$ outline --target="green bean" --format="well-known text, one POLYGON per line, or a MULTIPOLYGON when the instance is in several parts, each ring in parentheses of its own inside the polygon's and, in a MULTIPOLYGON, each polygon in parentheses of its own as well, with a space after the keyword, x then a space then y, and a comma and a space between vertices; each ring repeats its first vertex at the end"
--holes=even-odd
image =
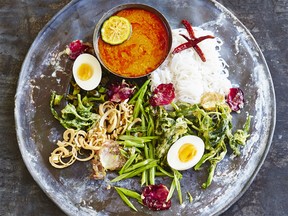
POLYGON ((128 206, 132 209, 136 211, 138 211, 135 207, 130 201, 127 197, 122 191, 115 187, 115 188, 117 192, 121 198, 127 205, 128 206))
POLYGON ((175 181, 173 178, 173 180, 170 187, 168 195, 166 199, 166 201, 169 201, 173 195, 176 185, 175 186, 175 181))
POLYGON ((177 170, 173 170, 174 172, 174 176, 175 186, 178 193, 178 196, 180 204, 182 204, 182 193, 180 184, 180 180, 182 177, 182 176, 177 170))
POLYGON ((141 115, 143 115, 143 120, 142 118, 141 116, 142 121, 147 122, 148 122, 148 118, 147 114, 144 109, 143 105, 141 104, 140 108, 141 112, 141 115))
POLYGON ((124 173, 126 173, 134 170, 141 167, 145 166, 150 163, 154 161, 158 161, 156 160, 151 159, 147 159, 138 163, 134 164, 128 168, 128 166, 124 171, 124 173))
POLYGON ((120 140, 119 144, 124 145, 126 147, 133 147, 144 148, 145 145, 143 143, 139 143, 128 140, 126 140, 122 142, 120 140))
POLYGON ((141 127, 142 131, 146 131, 146 123, 144 114, 142 112, 141 117, 141 127))
MULTIPOLYGON (((154 126, 153 120, 149 119, 149 123, 147 124, 151 123, 150 125, 150 129, 148 129, 147 133, 148 137, 149 137, 153 136, 154 126)), ((155 149, 152 143, 151 142, 148 144, 149 148, 149 154, 150 158, 155 158, 155 153, 154 151, 155 149)))
POLYGON ((155 183, 155 167, 151 167, 153 168, 150 168, 149 173, 149 183, 152 185, 156 184, 155 183))
POLYGON ((134 136, 130 135, 120 135, 119 138, 121 140, 128 140, 136 142, 141 143, 149 142, 154 139, 158 139, 160 137, 156 136, 153 136, 139 137, 134 136))
POLYGON ((165 177, 167 175, 163 173, 158 171, 159 172, 155 171, 155 177, 165 177))
POLYGON ((121 174, 133 163, 137 156, 137 154, 133 154, 126 162, 123 166, 119 172, 119 174, 121 174))
POLYGON ((147 145, 145 145, 144 148, 144 152, 145 158, 147 158, 148 160, 149 156, 149 150, 147 145))
POLYGON ((133 147, 129 147, 132 148, 136 151, 134 152, 136 152, 140 154, 142 154, 142 152, 139 148, 133 147))
POLYGON ((146 170, 151 169, 149 168, 157 166, 157 162, 159 161, 155 160, 151 162, 145 166, 139 168, 130 172, 122 174, 110 181, 113 182, 111 183, 115 182, 125 179, 134 177, 135 176, 136 176, 146 170))
POLYGON ((146 127, 144 128, 141 126, 137 126, 133 127, 130 129, 125 131, 127 132, 125 134, 127 135, 131 135, 133 133, 137 133, 142 132, 140 133, 145 134, 147 130, 146 127))
POLYGON ((138 193, 132 190, 127 189, 125 188, 115 187, 116 191, 118 189, 120 191, 125 195, 129 197, 134 198, 138 201, 142 202, 141 195, 138 193))
POLYGON ((130 104, 136 103, 135 102, 135 101, 143 90, 143 89, 147 87, 150 82, 149 78, 141 87, 133 96, 128 102, 130 104))
POLYGON ((147 174, 147 170, 146 170, 142 172, 141 182, 141 186, 143 186, 145 183, 147 185, 148 184, 147 177, 148 177, 147 174))
POLYGON ((122 156, 125 156, 123 157, 128 158, 128 153, 124 150, 121 148, 119 148, 119 150, 122 156))
POLYGON ((182 195, 180 183, 179 179, 183 178, 182 177, 181 173, 176 170, 173 169, 174 175, 173 181, 172 181, 168 195, 166 201, 168 201, 172 196, 175 190, 175 187, 178 193, 178 196, 180 204, 182 204, 182 195))
MULTIPOLYGON (((147 80, 142 86, 139 90, 140 93, 139 94, 135 103, 133 114, 133 119, 136 119, 138 116, 141 108, 139 107, 142 105, 144 96, 147 90, 147 85, 149 84, 150 80, 147 80)), ((130 99, 133 100, 133 99, 134 98, 130 99)))
MULTIPOLYGON (((149 171, 149 183, 152 185, 156 184, 155 183, 155 167, 152 167, 149 171)), ((151 142, 148 144, 149 150, 149 158, 154 159, 154 147, 151 142)))
POLYGON ((189 202, 192 203, 193 202, 193 198, 191 194, 189 193, 191 192, 187 192, 188 198, 189 198, 189 202))
MULTIPOLYGON (((153 135, 154 127, 154 123, 153 118, 150 114, 148 117, 148 123, 147 136, 153 136, 154 134, 153 135)), ((155 171, 156 173, 155 167, 152 167, 149 171, 149 183, 152 185, 156 184, 155 183, 155 171)), ((149 158, 150 158, 154 159, 155 157, 155 150, 154 146, 152 142, 150 142, 148 143, 149 153, 149 158)), ((152 141, 154 141, 153 139, 152 141)))
POLYGON ((152 116, 150 114, 149 116, 148 127, 147 131, 147 135, 150 136, 152 135, 155 127, 154 125, 154 121, 152 116))
POLYGON ((160 166, 157 166, 157 168, 160 172, 169 177, 174 178, 174 175, 170 173, 165 170, 160 166))
POLYGON ((148 143, 149 153, 149 158, 155 159, 153 158, 155 158, 154 147, 152 143, 150 143, 152 142, 148 143))

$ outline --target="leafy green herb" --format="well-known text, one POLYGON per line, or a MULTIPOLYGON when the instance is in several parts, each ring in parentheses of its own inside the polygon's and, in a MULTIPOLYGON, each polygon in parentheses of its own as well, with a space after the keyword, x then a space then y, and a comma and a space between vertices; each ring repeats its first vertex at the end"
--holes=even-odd
POLYGON ((72 104, 68 103, 61 111, 61 117, 54 108, 55 100, 55 99, 59 98, 59 94, 58 96, 54 90, 51 95, 50 106, 51 111, 53 115, 66 129, 71 128, 75 129, 80 130, 80 129, 85 130, 89 129, 92 126, 100 119, 99 115, 91 111, 93 107, 92 103, 87 106, 84 105, 80 94, 77 95, 77 102, 78 102, 76 106, 72 104))
POLYGON ((247 115, 247 119, 242 129, 238 129, 234 134, 233 132, 231 111, 228 105, 224 104, 220 104, 216 106, 215 110, 211 111, 207 111, 199 106, 186 103, 171 104, 174 108, 174 111, 166 113, 166 115, 171 118, 178 118, 182 117, 187 124, 190 129, 189 132, 197 135, 203 139, 205 144, 205 153, 197 165, 193 168, 198 171, 205 162, 209 162, 211 164, 208 168, 208 176, 206 181, 202 185, 203 189, 209 187, 213 179, 214 173, 217 165, 225 156, 227 152, 227 145, 231 148, 236 156, 240 154, 240 146, 243 146, 249 136, 249 133, 251 117, 247 115))
POLYGON ((161 116, 156 123, 156 132, 160 139, 158 140, 158 144, 156 148, 156 155, 161 161, 165 163, 166 156, 169 149, 173 143, 188 132, 188 127, 187 123, 183 117, 179 117, 175 119, 174 118, 166 117, 165 114, 162 118, 161 116))

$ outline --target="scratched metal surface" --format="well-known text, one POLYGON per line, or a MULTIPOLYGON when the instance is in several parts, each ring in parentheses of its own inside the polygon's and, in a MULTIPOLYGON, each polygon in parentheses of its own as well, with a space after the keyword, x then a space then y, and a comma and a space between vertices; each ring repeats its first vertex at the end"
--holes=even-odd
MULTIPOLYGON (((0 8, 1 29, 0 33, 1 55, 0 63, 1 73, 0 89, 2 95, 0 104, 1 116, 0 132, 2 153, 0 157, 0 215, 65 215, 62 211, 50 200, 34 181, 24 165, 17 143, 16 136, 13 111, 14 107, 14 98, 21 65, 30 46, 37 34, 42 28, 68 1, 47 1, 43 2, 27 1, 1 1, 0 8)), ((251 186, 241 198, 222 215, 284 215, 288 212, 286 188, 288 171, 287 164, 287 120, 285 113, 287 106, 287 95, 283 94, 287 91, 287 50, 285 46, 287 42, 287 20, 288 16, 287 1, 248 1, 220 1, 224 6, 233 11, 251 32, 256 39, 262 50, 267 61, 274 83, 277 101, 277 124, 271 148, 266 160, 251 186)))

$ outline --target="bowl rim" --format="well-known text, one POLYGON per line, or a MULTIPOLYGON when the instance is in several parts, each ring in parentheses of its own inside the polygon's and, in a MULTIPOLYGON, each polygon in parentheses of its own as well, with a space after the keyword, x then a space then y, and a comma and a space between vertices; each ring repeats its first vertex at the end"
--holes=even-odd
POLYGON ((101 65, 109 72, 119 77, 131 79, 135 79, 145 77, 152 73, 153 72, 162 65, 165 60, 166 60, 170 53, 172 48, 172 30, 167 18, 160 11, 153 7, 147 4, 137 3, 128 3, 126 4, 121 4, 114 7, 105 12, 102 16, 98 21, 95 27, 93 34, 93 47, 97 58, 101 65), (162 61, 161 61, 157 67, 156 67, 151 71, 149 73, 138 76, 131 77, 129 76, 123 76, 117 73, 112 71, 105 65, 100 56, 98 45, 98 42, 100 35, 101 28, 103 24, 107 19, 115 14, 120 11, 126 9, 134 9, 142 9, 151 12, 157 16, 161 20, 165 27, 168 35, 168 49, 166 54, 162 61))

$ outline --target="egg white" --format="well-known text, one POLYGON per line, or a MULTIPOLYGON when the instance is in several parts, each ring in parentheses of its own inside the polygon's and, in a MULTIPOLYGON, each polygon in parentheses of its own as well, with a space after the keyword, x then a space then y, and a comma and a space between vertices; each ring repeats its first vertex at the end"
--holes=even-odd
POLYGON ((170 148, 167 155, 167 160, 170 167, 177 170, 186 170, 196 165, 204 154, 205 146, 203 141, 200 137, 192 135, 188 135, 183 137, 182 137, 175 142, 170 148), (178 154, 178 152, 182 145, 186 144, 185 143, 193 144, 195 148, 197 151, 196 155, 189 161, 188 162, 184 162, 180 161, 178 154))
POLYGON ((101 66, 98 60, 92 55, 85 53, 80 55, 76 58, 76 59, 73 65, 73 76, 75 80, 75 81, 79 86, 80 88, 88 91, 91 90, 95 89, 99 84, 101 80, 102 76, 102 71, 101 66), (89 64, 93 71, 93 74, 91 78, 87 80, 82 80, 78 77, 77 72, 79 67, 84 63, 89 64))

